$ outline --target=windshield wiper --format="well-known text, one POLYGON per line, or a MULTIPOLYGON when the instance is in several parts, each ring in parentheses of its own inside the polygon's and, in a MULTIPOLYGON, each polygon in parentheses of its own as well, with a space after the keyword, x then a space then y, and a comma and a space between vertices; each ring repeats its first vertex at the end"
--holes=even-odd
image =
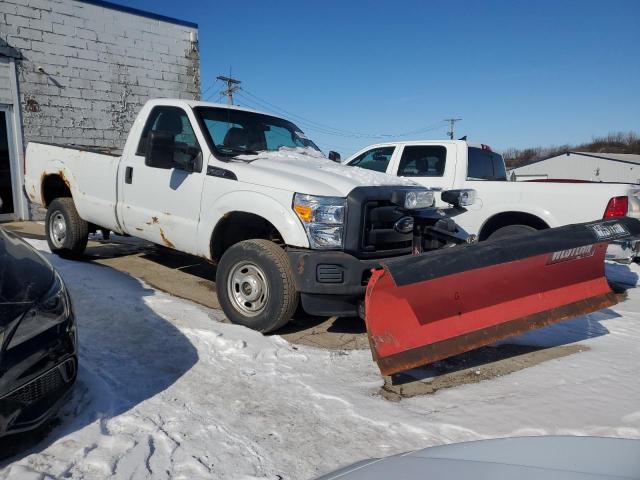
POLYGON ((227 152, 234 155, 247 154, 249 154, 254 155, 259 153, 259 151, 255 150, 248 149, 240 147, 222 146, 216 146, 218 150, 222 151, 223 153, 227 152))

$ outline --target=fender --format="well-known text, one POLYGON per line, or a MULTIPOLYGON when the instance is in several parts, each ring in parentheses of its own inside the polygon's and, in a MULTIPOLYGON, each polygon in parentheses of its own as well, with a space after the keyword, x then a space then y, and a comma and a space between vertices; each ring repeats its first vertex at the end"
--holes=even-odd
POLYGON ((499 215, 508 214, 527 214, 536 217, 545 223, 551 228, 554 228, 560 226, 558 222, 554 217, 550 211, 543 208, 536 207, 530 208, 520 208, 514 209, 506 208, 502 208, 498 205, 492 206, 491 211, 483 221, 478 231, 479 236, 484 230, 487 224, 494 218, 499 215))
POLYGON ((257 215, 272 223, 281 235, 285 244, 305 248, 310 246, 303 226, 290 207, 284 207, 292 202, 292 193, 277 191, 283 198, 276 199, 266 194, 248 190, 239 191, 235 190, 217 198, 212 206, 203 206, 201 219, 198 230, 197 250, 200 254, 211 260, 210 241, 216 226, 226 215, 232 212, 243 212, 257 215))
POLYGON ((60 177, 70 190, 73 199, 78 198, 79 192, 76 179, 74 175, 60 159, 54 159, 47 162, 47 163, 40 178, 40 197, 41 203, 44 207, 45 200, 44 189, 44 182, 47 177, 52 176, 56 176, 60 177))

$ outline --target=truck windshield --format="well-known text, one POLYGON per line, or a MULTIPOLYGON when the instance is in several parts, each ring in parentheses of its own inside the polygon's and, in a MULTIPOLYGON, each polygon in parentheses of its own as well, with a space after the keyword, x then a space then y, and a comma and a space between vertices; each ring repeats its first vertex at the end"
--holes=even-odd
POLYGON ((507 181, 504 161, 501 155, 489 150, 473 147, 468 147, 468 171, 467 176, 468 180, 507 181))
POLYGON ((211 107, 201 107, 195 109, 205 127, 205 134, 209 136, 209 140, 221 154, 233 156, 243 154, 253 154, 264 151, 276 151, 282 148, 308 148, 318 152, 319 149, 298 127, 289 121, 268 115, 240 110, 211 107))

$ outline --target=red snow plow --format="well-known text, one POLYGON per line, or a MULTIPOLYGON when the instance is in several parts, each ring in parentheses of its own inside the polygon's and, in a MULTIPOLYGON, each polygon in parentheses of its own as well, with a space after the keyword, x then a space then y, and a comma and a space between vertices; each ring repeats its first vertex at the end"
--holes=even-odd
POLYGON ((365 304, 365 320, 373 356, 383 374, 388 375, 426 364, 490 344, 501 339, 614 305, 617 301, 607 282, 604 272, 604 257, 609 241, 640 236, 640 221, 626 217, 611 220, 572 225, 505 239, 445 248, 420 255, 387 260, 373 274, 367 285, 365 304))

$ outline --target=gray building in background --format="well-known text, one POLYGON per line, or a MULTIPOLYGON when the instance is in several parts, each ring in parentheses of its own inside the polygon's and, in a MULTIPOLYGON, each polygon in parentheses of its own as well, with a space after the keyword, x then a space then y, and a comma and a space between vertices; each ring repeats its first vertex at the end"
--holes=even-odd
POLYGON ((514 169, 509 172, 509 178, 520 181, 554 179, 569 179, 596 182, 608 182, 640 184, 640 155, 635 154, 579 152, 570 151, 566 153, 525 165, 514 169))
POLYGON ((0 219, 24 218, 28 216, 27 200, 22 191, 23 179, 24 148, 29 141, 75 144, 84 146, 121 149, 137 112, 147 99, 157 97, 198 99, 200 94, 200 74, 198 47, 198 33, 196 24, 97 0, 0 0, 0 197, 3 203, 0 219))

